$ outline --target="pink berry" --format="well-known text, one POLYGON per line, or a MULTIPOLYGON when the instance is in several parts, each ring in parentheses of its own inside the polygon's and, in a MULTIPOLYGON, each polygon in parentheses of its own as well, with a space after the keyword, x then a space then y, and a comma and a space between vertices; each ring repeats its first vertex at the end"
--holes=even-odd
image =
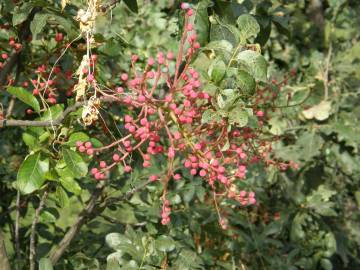
POLYGON ((137 55, 132 55, 131 57, 131 61, 134 62, 136 62, 139 58, 139 56, 137 55))
POLYGON ((127 172, 127 173, 132 171, 132 168, 130 166, 126 165, 124 168, 124 171, 127 172))
POLYGON ((124 119, 126 123, 132 122, 133 118, 131 116, 127 115, 125 115, 124 119))
POLYGON ((188 10, 190 6, 189 3, 184 2, 182 3, 181 4, 181 9, 186 10, 187 8, 188 10))
POLYGON ((173 147, 169 147, 168 152, 168 157, 170 158, 174 158, 175 156, 175 149, 173 147))
POLYGON ((141 102, 145 102, 146 100, 145 96, 141 95, 138 96, 138 101, 141 102))
POLYGON ((100 165, 99 163, 100 168, 105 168, 106 166, 106 162, 104 161, 100 161, 100 165))
POLYGON ((167 58, 168 60, 172 60, 174 57, 174 56, 173 52, 168 52, 167 54, 167 58))
POLYGON ((85 143, 85 147, 87 148, 91 148, 92 147, 92 143, 88 141, 88 142, 85 143))
POLYGON ((88 151, 86 151, 88 155, 93 155, 94 151, 94 149, 90 148, 88 149, 86 150, 88 151))
POLYGON ((79 152, 85 152, 86 150, 86 149, 82 144, 79 148, 79 152))
POLYGON ((122 75, 121 73, 121 80, 126 81, 128 80, 128 74, 127 73, 123 73, 122 75))
POLYGON ((93 74, 89 74, 87 77, 87 79, 89 82, 93 82, 94 80, 94 75, 93 74))
POLYGON ((156 175, 152 175, 149 177, 150 181, 154 181, 153 182, 157 180, 158 178, 158 176, 156 175))
POLYGON ((113 156, 113 160, 116 162, 120 160, 120 156, 118 154, 114 154, 113 156))
POLYGON ((260 110, 261 111, 257 111, 256 115, 259 117, 263 117, 264 116, 264 112, 260 110))
POLYGON ((79 141, 77 141, 76 144, 77 147, 79 147, 83 145, 83 142, 79 141))
POLYGON ((148 63, 149 67, 150 66, 154 65, 155 62, 153 58, 149 58, 148 63))
POLYGON ((206 171, 204 170, 200 170, 199 174, 202 178, 203 177, 206 175, 206 171))
POLYGON ((176 180, 177 181, 181 179, 181 175, 179 174, 175 174, 174 176, 174 180, 176 180))
POLYGON ((202 146, 200 143, 198 143, 194 145, 194 148, 197 150, 201 150, 202 146))
POLYGON ((98 169, 96 168, 92 168, 91 170, 91 174, 94 175, 98 172, 98 169))

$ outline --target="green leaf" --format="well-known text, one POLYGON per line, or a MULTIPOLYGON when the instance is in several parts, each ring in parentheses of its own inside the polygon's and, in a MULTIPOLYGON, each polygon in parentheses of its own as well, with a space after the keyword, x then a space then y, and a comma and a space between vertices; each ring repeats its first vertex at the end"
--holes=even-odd
POLYGON ((7 88, 7 90, 8 92, 13 95, 26 104, 32 107, 36 112, 40 112, 40 106, 38 100, 29 92, 25 89, 21 87, 13 87, 11 86, 7 88))
POLYGON ((36 149, 40 146, 37 136, 36 138, 33 134, 27 133, 23 133, 22 136, 22 138, 26 145, 32 150, 36 149))
POLYGON ((236 123, 239 127, 243 127, 247 125, 249 118, 248 112, 245 110, 239 110, 238 108, 234 108, 229 114, 229 119, 230 123, 236 123))
POLYGON ((121 267, 125 262, 125 260, 121 257, 123 256, 123 252, 121 251, 117 251, 108 255, 106 260, 107 260, 106 270, 119 270, 123 269, 121 267))
POLYGON ((309 120, 314 118, 319 121, 323 121, 329 118, 331 109, 331 102, 327 101, 321 101, 320 103, 306 110, 302 111, 302 115, 307 119, 309 120))
POLYGON ((186 249, 182 249, 178 257, 175 262, 175 269, 202 269, 201 264, 202 266, 202 261, 200 257, 194 252, 190 250, 186 249))
POLYGON ((40 259, 39 264, 39 270, 53 270, 53 266, 50 259, 44 257, 40 259))
POLYGON ((56 198, 61 208, 67 207, 69 204, 69 199, 67 194, 65 190, 60 186, 59 185, 56 189, 56 198))
POLYGON ((218 59, 214 61, 213 61, 209 68, 208 73, 208 74, 211 78, 212 81, 216 83, 220 82, 224 77, 226 72, 226 66, 223 60, 218 59))
POLYGON ((328 259, 324 258, 320 260, 321 267, 325 270, 332 270, 333 268, 331 261, 328 259))
POLYGON ((47 223, 54 223, 56 222, 56 218, 53 214, 48 211, 42 211, 40 215, 40 222, 47 223))
POLYGON ((237 20, 237 24, 240 30, 240 35, 242 40, 245 40, 253 36, 255 38, 260 31, 260 27, 258 23, 254 17, 248 14, 244 14, 244 15, 239 16, 237 20))
POLYGON ((237 82, 241 90, 242 94, 244 94, 248 96, 252 96, 255 93, 256 85, 255 79, 247 72, 239 69, 237 78, 238 80, 237 82))
POLYGON ((138 13, 138 7, 137 0, 124 0, 125 4, 129 7, 130 10, 136 13, 138 13))
POLYGON ((49 17, 49 14, 39 13, 37 13, 34 17, 30 25, 30 29, 33 36, 33 39, 37 39, 37 35, 42 31, 46 24, 49 17))
POLYGON ((202 45, 206 44, 208 40, 209 28, 210 26, 208 12, 207 10, 212 1, 206 0, 202 0, 198 5, 196 10, 195 21, 195 27, 197 34, 197 38, 198 42, 202 45))
POLYGON ((127 237, 126 236, 119 233, 110 233, 106 235, 105 240, 107 245, 111 248, 115 250, 118 250, 118 247, 122 244, 126 243, 131 244, 131 240, 127 237))
POLYGON ((229 42, 226 40, 215 40, 217 41, 212 41, 206 45, 205 49, 219 51, 219 52, 223 52, 225 51, 229 53, 229 54, 231 53, 233 49, 233 45, 229 42))
POLYGON ((81 156, 77 153, 76 152, 69 149, 63 148, 62 152, 64 160, 68 168, 72 174, 74 178, 80 178, 86 176, 88 169, 87 165, 83 160, 81 156))
POLYGON ((213 43, 213 41, 222 40, 229 42, 231 45, 236 46, 238 45, 240 37, 240 33, 238 29, 234 26, 232 25, 219 22, 219 24, 211 24, 210 37, 210 39, 213 43))
POLYGON ((175 242, 171 237, 164 235, 162 235, 155 240, 155 245, 156 249, 161 251, 164 252, 169 252, 175 249, 175 242))
POLYGON ((256 79, 256 80, 265 81, 267 80, 267 63, 264 57, 260 54, 254 51, 250 50, 246 50, 241 52, 237 55, 236 60, 238 61, 239 67, 240 69, 244 69, 246 71, 256 79))
POLYGON ((55 120, 57 118, 63 113, 63 107, 65 107, 61 104, 56 104, 55 106, 51 106, 50 109, 46 110, 42 117, 41 116, 40 120, 45 121, 55 120))
POLYGON ((205 110, 202 116, 201 123, 203 124, 208 123, 217 122, 221 121, 221 116, 217 114, 218 113, 211 109, 205 110))
POLYGON ((334 207, 334 203, 329 201, 331 197, 335 195, 336 191, 331 190, 323 185, 320 185, 316 191, 312 192, 312 194, 306 198, 306 207, 310 209, 312 209, 319 214, 323 216, 337 216, 336 212, 331 208, 334 207))
POLYGON ((45 174, 49 169, 49 160, 41 161, 41 156, 39 152, 32 155, 30 155, 25 159, 21 165, 17 175, 17 187, 22 193, 27 194, 31 193, 41 187, 45 181, 45 174))
POLYGON ((71 177, 65 176, 61 176, 60 178, 60 182, 66 190, 75 194, 76 195, 80 195, 81 191, 81 188, 77 182, 71 177))
POLYGON ((31 12, 33 8, 33 5, 30 3, 24 3, 21 7, 17 6, 15 7, 14 12, 12 18, 12 22, 14 26, 20 24, 25 21, 31 12))

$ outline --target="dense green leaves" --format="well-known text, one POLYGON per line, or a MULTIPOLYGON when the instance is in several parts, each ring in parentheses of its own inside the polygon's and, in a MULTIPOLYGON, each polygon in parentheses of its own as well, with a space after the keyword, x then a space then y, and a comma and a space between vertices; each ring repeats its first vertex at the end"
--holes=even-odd
MULTIPOLYGON (((171 209, 169 226, 161 225, 163 177, 167 172, 167 156, 153 155, 150 161, 155 167, 143 168, 142 153, 132 152, 131 159, 132 173, 124 172, 124 164, 105 174, 105 181, 97 182, 89 173, 88 168, 99 168, 99 161, 112 162, 112 154, 121 152, 123 144, 89 155, 77 150, 76 141, 91 142, 94 148, 105 146, 124 135, 124 115, 138 113, 136 107, 129 109, 117 103, 101 103, 98 123, 86 127, 80 124, 81 109, 68 115, 61 125, 41 128, 5 128, 0 130, 0 167, 1 227, 10 263, 17 267, 13 226, 16 222, 16 188, 21 191, 19 215, 20 269, 28 269, 29 238, 32 222, 42 194, 45 189, 49 192, 36 227, 36 266, 40 269, 161 269, 359 269, 360 231, 358 223, 360 202, 359 114, 360 50, 359 20, 360 4, 352 0, 324 1, 320 9, 313 6, 313 1, 275 1, 262 0, 228 1, 214 0, 210 1, 190 1, 195 15, 189 21, 197 31, 197 40, 203 45, 188 65, 199 71, 200 91, 208 93, 211 97, 196 104, 196 108, 204 103, 207 108, 196 110, 196 116, 216 141, 218 149, 226 152, 224 156, 214 153, 220 161, 239 151, 238 164, 247 164, 245 179, 230 179, 229 193, 233 190, 255 191, 257 203, 253 206, 243 206, 227 194, 215 204, 212 191, 199 175, 199 168, 193 176, 184 167, 180 150, 174 161, 174 172, 182 175, 180 180, 169 179, 166 195, 171 209), (50 253, 78 219, 86 224, 76 230, 75 237, 54 267, 48 258, 50 253), (162 181, 152 182, 132 195, 124 197, 148 179, 150 174, 160 176, 162 181), (100 182, 106 187, 93 204, 91 198, 100 182), (227 230, 220 230, 219 215, 230 223, 227 230), (229 142, 233 136, 243 146, 241 151, 229 142), (219 127, 226 132, 220 137, 219 127)), ((76 15, 86 1, 68 1, 64 11, 59 1, 30 0, 26 1, 0 1, 0 39, 1 53, 13 54, 15 48, 9 37, 24 44, 22 38, 29 19, 32 42, 27 42, 3 85, 11 85, 1 94, 0 113, 12 112, 8 119, 41 120, 54 120, 75 102, 74 96, 67 98, 76 82, 75 72, 86 49, 86 34, 81 35, 76 15), (32 95, 35 81, 45 83, 53 66, 52 79, 57 104, 50 104, 48 94, 41 90, 44 98, 32 95), (24 114, 25 106, 29 106, 41 115, 24 114), (19 100, 11 110, 9 93, 19 100), (61 33, 64 37, 56 41, 55 36, 61 33), (46 71, 39 71, 44 63, 46 71)), ((100 90, 109 93, 118 86, 128 85, 120 80, 118 74, 129 71, 129 55, 140 55, 135 70, 158 52, 177 51, 179 38, 184 25, 178 1, 124 1, 97 14, 95 42, 89 53, 97 55, 94 72, 100 90)), ((165 151, 169 145, 163 132, 158 143, 165 151)), ((188 134, 188 144, 202 142, 202 138, 188 134)), ((158 98, 170 90, 163 79, 158 98)), ((9 60, 2 57, 1 77, 9 60)), ((168 61, 170 74, 175 66, 174 61, 168 61)), ((215 179, 215 192, 222 184, 215 179)), ((170 132, 178 131, 178 127, 172 126, 170 132)), ((158 117, 156 112, 148 120, 158 117)), ((112 1, 100 1, 104 5, 112 1)))

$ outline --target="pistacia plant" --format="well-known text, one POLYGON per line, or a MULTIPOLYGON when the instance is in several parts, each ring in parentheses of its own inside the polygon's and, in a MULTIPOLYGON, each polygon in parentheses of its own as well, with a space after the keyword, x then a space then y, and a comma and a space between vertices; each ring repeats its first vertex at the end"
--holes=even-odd
MULTIPOLYGON (((175 1, 102 1, 98 0, 50 1, 29 0, 25 2, 9 1, 0 4, 0 90, 0 140, 5 142, 0 146, 0 174, 5 178, 0 184, 2 197, 0 220, 0 269, 10 269, 10 263, 17 269, 87 269, 152 269, 321 269, 330 269, 339 256, 343 261, 357 252, 338 252, 336 246, 343 235, 337 235, 323 218, 336 216, 334 197, 340 201, 347 196, 336 194, 330 184, 317 184, 325 174, 315 181, 306 181, 307 177, 329 169, 341 166, 329 161, 331 155, 342 155, 342 162, 350 159, 340 150, 343 137, 348 145, 350 135, 344 134, 335 139, 341 127, 332 128, 325 122, 333 118, 337 88, 331 84, 331 65, 332 43, 327 43, 324 67, 317 65, 318 54, 305 59, 297 40, 291 40, 289 18, 300 19, 298 4, 285 4, 281 1, 230 1, 206 0, 183 3, 175 1)), ((328 4, 334 18, 330 26, 335 28, 337 16, 345 5, 328 4)))

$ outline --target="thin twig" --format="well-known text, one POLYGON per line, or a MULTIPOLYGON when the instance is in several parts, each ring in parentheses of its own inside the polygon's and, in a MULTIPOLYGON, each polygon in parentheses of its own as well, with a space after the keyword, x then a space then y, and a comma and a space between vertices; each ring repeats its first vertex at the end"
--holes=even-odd
POLYGON ((30 246, 29 260, 30 266, 30 270, 35 270, 36 249, 35 239, 36 233, 36 226, 38 222, 40 215, 41 212, 45 204, 45 202, 48 196, 48 191, 45 191, 40 201, 40 203, 38 207, 35 211, 35 216, 31 227, 30 246))
POLYGON ((0 230, 0 269, 5 270, 11 270, 7 254, 5 247, 3 235, 1 229, 0 230))
POLYGON ((328 98, 329 92, 328 86, 329 82, 329 71, 330 63, 332 52, 332 45, 330 42, 325 64, 325 69, 323 75, 324 94, 324 98, 325 102, 328 98))

